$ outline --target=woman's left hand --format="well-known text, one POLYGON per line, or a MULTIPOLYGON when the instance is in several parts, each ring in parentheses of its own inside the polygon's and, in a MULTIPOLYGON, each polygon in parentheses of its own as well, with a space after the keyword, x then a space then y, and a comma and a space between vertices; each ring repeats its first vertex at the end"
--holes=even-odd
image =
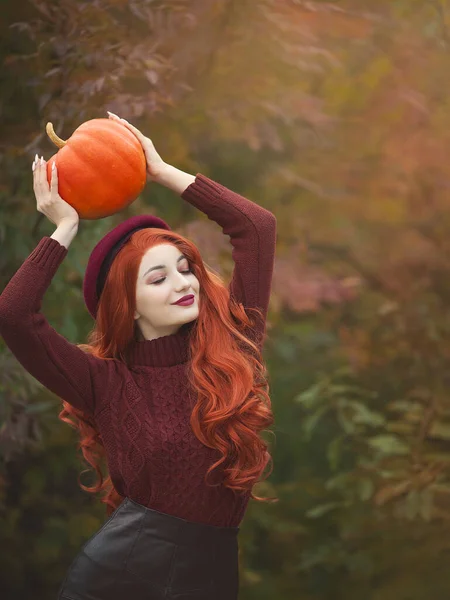
POLYGON ((151 181, 157 181, 165 168, 167 167, 167 163, 165 163, 157 152, 152 141, 146 137, 135 127, 127 121, 108 111, 107 111, 109 118, 122 124, 130 130, 137 138, 141 144, 145 153, 147 174, 148 175, 147 179, 151 181))

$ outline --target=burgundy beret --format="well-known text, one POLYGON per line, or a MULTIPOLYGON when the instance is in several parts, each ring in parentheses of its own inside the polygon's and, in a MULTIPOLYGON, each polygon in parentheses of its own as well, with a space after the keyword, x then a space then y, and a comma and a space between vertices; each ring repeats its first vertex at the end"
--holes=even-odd
POLYGON ((115 257, 121 248, 135 231, 146 228, 161 228, 170 231, 170 227, 160 218, 150 215, 138 215, 130 218, 119 224, 101 239, 94 248, 90 255, 84 276, 83 289, 85 303, 92 317, 96 319, 98 301, 104 286, 109 269, 115 257))

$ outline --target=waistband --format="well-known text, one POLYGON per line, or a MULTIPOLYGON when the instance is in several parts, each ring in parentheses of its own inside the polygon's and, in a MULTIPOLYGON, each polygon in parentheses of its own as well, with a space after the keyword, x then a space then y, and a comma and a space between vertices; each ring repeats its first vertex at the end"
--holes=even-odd
POLYGON ((127 496, 117 510, 126 505, 128 510, 142 514, 141 529, 153 534, 157 537, 163 535, 164 539, 179 543, 199 544, 210 541, 218 541, 236 538, 240 529, 239 527, 221 527, 208 524, 189 521, 182 518, 164 513, 140 504, 128 497, 127 496))

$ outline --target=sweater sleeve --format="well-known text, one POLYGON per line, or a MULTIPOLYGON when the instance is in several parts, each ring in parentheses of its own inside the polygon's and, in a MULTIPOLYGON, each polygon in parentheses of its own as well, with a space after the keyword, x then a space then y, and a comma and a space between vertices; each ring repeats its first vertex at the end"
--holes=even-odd
POLYGON ((196 179, 182 194, 182 198, 200 210, 221 227, 224 234, 230 236, 234 269, 229 289, 232 296, 246 308, 257 308, 261 310, 264 322, 260 324, 264 331, 270 296, 274 262, 276 239, 276 218, 271 212, 238 194, 198 173, 196 179))
POLYGON ((40 312, 42 299, 53 277, 68 251, 64 246, 52 238, 45 236, 10 280, 0 296, 0 333, 9 349, 28 372, 48 389, 78 409, 93 415, 94 409, 93 373, 100 370, 104 367, 102 359, 89 355, 56 332, 40 312))

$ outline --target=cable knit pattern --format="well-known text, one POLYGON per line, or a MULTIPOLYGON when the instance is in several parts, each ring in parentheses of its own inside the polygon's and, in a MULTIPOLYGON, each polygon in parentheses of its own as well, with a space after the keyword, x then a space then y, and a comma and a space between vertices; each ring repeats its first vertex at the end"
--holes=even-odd
MULTIPOLYGON (((130 367, 118 360, 106 361, 85 353, 56 332, 40 312, 42 299, 68 250, 54 239, 44 236, 0 294, 0 333, 11 351, 28 372, 59 397, 91 415, 95 420, 105 447, 110 475, 118 492, 146 506, 187 520, 226 527, 238 527, 243 517, 249 500, 249 493, 238 494, 220 484, 223 474, 218 468, 208 478, 208 483, 219 484, 214 487, 205 483, 207 469, 220 457, 219 452, 203 445, 196 437, 190 425, 190 415, 197 399, 188 382, 189 333, 193 323, 184 326, 175 334, 152 340, 133 342, 129 349, 130 367)), ((272 278, 276 233, 276 220, 272 213, 200 174, 181 196, 222 227, 223 233, 230 236, 234 266, 229 292, 246 307, 259 307, 263 312, 264 322, 258 325, 257 337, 263 341, 272 278)))

